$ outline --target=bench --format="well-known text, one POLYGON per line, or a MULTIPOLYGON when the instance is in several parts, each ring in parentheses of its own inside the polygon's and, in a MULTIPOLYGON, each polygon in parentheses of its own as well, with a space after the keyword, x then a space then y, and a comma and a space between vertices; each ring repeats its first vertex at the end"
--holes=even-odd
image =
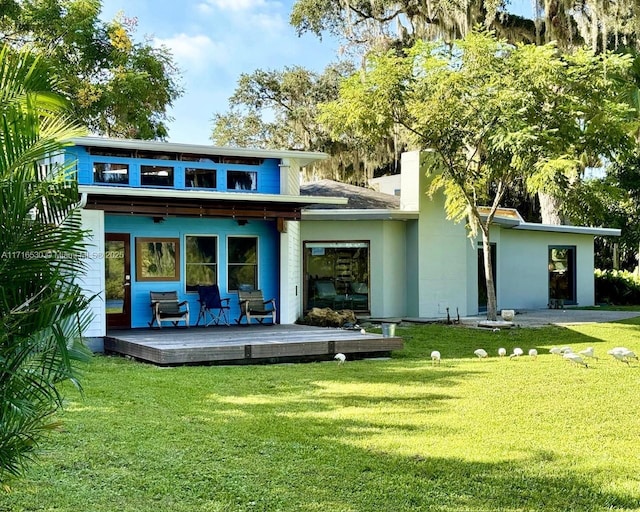
POLYGON ((247 324, 251 324, 251 320, 256 319, 261 325, 265 319, 271 318, 272 324, 276 325, 276 306, 275 299, 264 300, 263 294, 261 290, 246 290, 240 289, 238 292, 238 298, 240 309, 240 317, 236 320, 239 325, 245 316, 247 320, 247 324))

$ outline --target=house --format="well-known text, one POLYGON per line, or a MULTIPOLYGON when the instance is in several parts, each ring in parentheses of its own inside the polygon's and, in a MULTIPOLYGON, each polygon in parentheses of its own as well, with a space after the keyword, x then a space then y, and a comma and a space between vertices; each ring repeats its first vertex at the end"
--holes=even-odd
MULTIPOLYGON (((347 202, 343 199, 303 197, 299 196, 299 174, 302 167, 327 156, 322 153, 236 149, 147 141, 85 137, 73 140, 75 145, 68 148, 66 158, 76 162, 84 228, 89 231, 84 287, 90 295, 98 295, 92 303, 94 321, 87 337, 104 337, 107 328, 146 328, 151 320, 150 291, 177 291, 181 300, 188 300, 192 313, 199 310, 197 285, 218 283, 224 297, 234 297, 240 284, 249 284, 278 302, 278 322, 293 323, 301 314, 299 222, 302 208, 313 203, 347 202)), ((240 316, 237 296, 231 303, 231 318, 240 316)), ((198 315, 191 313, 191 325, 196 323, 198 315)))
MULTIPOLYGON (((476 315, 486 310, 485 282, 481 242, 469 238, 464 223, 456 224, 446 218, 442 193, 430 199, 426 194, 429 178, 423 170, 424 153, 410 152, 402 155, 400 198, 389 195, 386 203, 379 201, 381 194, 343 185, 328 187, 332 195, 349 197, 347 205, 315 205, 303 210, 301 228, 305 309, 313 306, 318 299, 315 282, 332 281, 336 283, 336 292, 356 309, 380 318, 390 317, 443 318, 447 314, 476 315), (361 196, 366 195, 378 204, 368 204, 361 196)), ((556 304, 589 306, 594 304, 594 236, 620 236, 617 229, 546 225, 525 222, 515 209, 500 209, 491 230, 491 242, 498 309, 537 309, 556 304)), ((302 185, 302 193, 321 195, 321 185, 302 185)))
MULTIPOLYGON (((147 141, 84 137, 75 140, 66 157, 76 162, 84 228, 88 229, 87 272, 82 281, 87 293, 99 297, 92 302, 94 321, 87 337, 102 337, 108 328, 146 328, 151 320, 150 291, 177 291, 181 300, 189 301, 191 312, 198 312, 197 285, 218 283, 223 297, 231 297, 231 318, 239 317, 237 293, 240 284, 249 284, 277 301, 279 323, 294 323, 307 309, 316 306, 353 309, 361 316, 442 318, 448 310, 469 316, 483 310, 482 277, 478 242, 469 239, 464 226, 445 219, 443 197, 427 198, 427 176, 421 170, 421 153, 403 154, 400 197, 327 181, 299 186, 300 169, 327 156, 323 153, 229 148, 147 141)), ((525 223, 516 211, 500 210, 493 231, 498 308, 545 308, 552 299, 563 299, 565 304, 592 305, 594 300, 593 239, 595 235, 617 235, 618 230, 525 223)), ((197 314, 191 314, 191 325, 197 322, 197 314)))

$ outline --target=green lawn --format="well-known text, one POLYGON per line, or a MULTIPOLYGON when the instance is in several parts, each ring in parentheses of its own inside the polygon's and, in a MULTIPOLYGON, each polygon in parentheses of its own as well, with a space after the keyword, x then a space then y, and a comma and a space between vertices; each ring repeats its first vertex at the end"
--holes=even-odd
POLYGON ((85 397, 68 389, 69 403, 61 417, 65 428, 48 439, 41 463, 0 498, 1 511, 120 511, 124 512, 267 511, 524 511, 570 511, 640 510, 640 368, 636 362, 630 368, 606 356, 606 349, 623 344, 640 353, 640 320, 609 324, 491 332, 438 325, 398 328, 397 333, 405 337, 406 348, 389 360, 232 367, 183 367, 163 369, 114 357, 98 357, 84 369, 85 397), (545 350, 554 345, 571 345, 576 351, 591 345, 602 358, 589 369, 578 368, 545 350), (538 348, 538 360, 496 358, 499 347, 538 348), (432 366, 429 355, 434 348, 442 351, 442 366, 432 366), (483 347, 494 357, 481 361, 472 354, 475 348, 483 347))

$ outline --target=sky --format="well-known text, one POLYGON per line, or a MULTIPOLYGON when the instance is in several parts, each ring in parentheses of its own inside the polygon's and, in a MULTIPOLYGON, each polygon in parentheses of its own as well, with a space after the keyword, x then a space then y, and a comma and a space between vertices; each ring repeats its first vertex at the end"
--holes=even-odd
MULTIPOLYGON (((251 73, 257 69, 274 70, 299 65, 320 73, 330 62, 337 60, 339 42, 326 37, 321 40, 309 33, 298 37, 288 18, 295 0, 103 0, 102 18, 108 21, 121 11, 127 18, 137 18, 136 39, 150 38, 154 45, 166 45, 171 51, 182 75, 183 96, 176 101, 169 114, 174 119, 169 124, 169 141, 196 144, 211 144, 212 118, 215 113, 224 113, 228 108, 228 99, 234 92, 239 76, 243 73, 251 73)), ((511 11, 518 12, 532 11, 532 0, 511 0, 511 11)))
POLYGON ((298 38, 288 19, 294 0, 103 0, 102 19, 109 20, 122 11, 126 17, 137 17, 136 39, 150 38, 154 44, 164 44, 170 49, 182 75, 183 96, 175 102, 169 114, 174 119, 169 126, 169 141, 197 144, 211 144, 212 119, 214 114, 228 110, 228 99, 233 93, 241 73, 250 73, 257 69, 281 69, 287 66, 301 65, 315 71, 322 71, 330 61, 336 60, 338 45, 335 41, 323 40, 308 34, 298 38))

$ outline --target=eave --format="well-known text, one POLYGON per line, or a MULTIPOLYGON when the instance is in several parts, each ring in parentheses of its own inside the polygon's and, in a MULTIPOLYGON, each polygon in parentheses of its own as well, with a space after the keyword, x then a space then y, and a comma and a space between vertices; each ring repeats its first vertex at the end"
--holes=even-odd
MULTIPOLYGON (((498 225, 504 228, 518 230, 528 231, 551 232, 571 234, 577 234, 597 236, 620 236, 621 229, 580 226, 554 225, 525 222, 517 210, 512 208, 499 208, 494 216, 492 224, 498 225)), ((488 207, 478 207, 482 219, 486 221, 490 208, 488 207)))
POLYGON ((300 220, 302 208, 314 204, 346 204, 345 198, 338 198, 231 192, 117 187, 109 186, 79 185, 79 192, 86 195, 86 209, 101 210, 109 214, 137 215, 156 217, 180 216, 201 217, 224 217, 236 219, 254 219, 273 220, 277 219, 292 220, 300 220))
POLYGON ((395 220, 400 221, 415 220, 419 218, 419 212, 415 211, 383 209, 312 209, 310 210, 303 210, 302 215, 302 220, 316 221, 323 220, 395 220))
POLYGON ((621 230, 613 228, 590 227, 582 226, 552 225, 545 224, 531 223, 524 222, 519 225, 514 227, 515 230, 534 231, 552 232, 572 234, 580 234, 598 236, 621 236, 621 230))
POLYGON ((78 146, 87 147, 113 148, 178 153, 191 153, 203 155, 279 159, 285 161, 292 161, 303 167, 320 160, 328 159, 328 154, 320 152, 289 150, 271 150, 252 148, 237 148, 208 145, 198 145, 182 143, 129 139, 121 139, 90 136, 70 139, 72 143, 78 146))

